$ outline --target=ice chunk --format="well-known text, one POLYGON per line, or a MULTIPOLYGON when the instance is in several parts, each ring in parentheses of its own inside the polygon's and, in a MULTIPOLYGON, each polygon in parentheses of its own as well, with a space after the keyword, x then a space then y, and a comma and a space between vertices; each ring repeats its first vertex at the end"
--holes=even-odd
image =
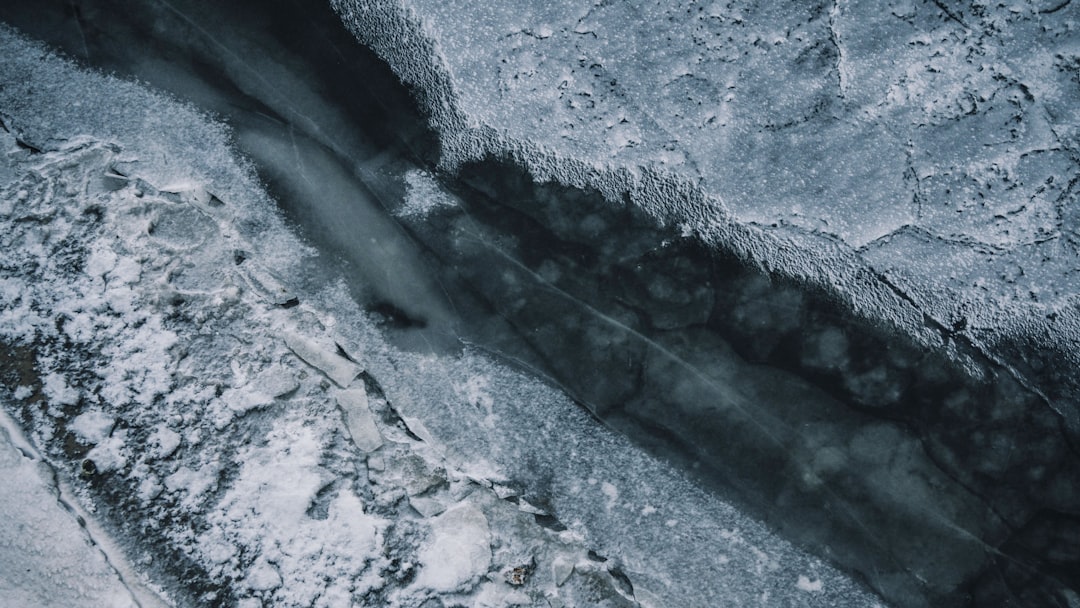
POLYGON ((420 419, 413 417, 401 415, 402 422, 405 424, 409 431, 422 440, 428 443, 435 443, 433 436, 420 419))
POLYGON ((260 374, 255 380, 255 385, 258 390, 267 394, 275 398, 281 398, 295 391, 299 386, 296 378, 293 372, 279 365, 275 365, 260 374))
POLYGON ((172 206, 163 208, 152 221, 148 229, 149 234, 156 242, 165 247, 178 251, 190 251, 202 246, 210 239, 217 235, 218 229, 215 222, 194 208, 185 206, 172 206))
POLYGON ((245 261, 240 267, 241 274, 251 289, 261 297, 276 305, 283 306, 289 306, 298 302, 297 297, 277 278, 271 272, 252 261, 245 261))
POLYGON ((491 535, 486 517, 478 507, 467 503, 452 508, 433 520, 430 539, 419 551, 421 569, 415 582, 419 587, 446 592, 462 589, 486 573, 491 563, 491 535))
POLYGON ((265 406, 272 402, 272 398, 256 390, 230 389, 225 392, 222 396, 222 400, 226 403, 229 409, 239 415, 243 415, 252 410, 260 408, 265 406))
POLYGON ((445 511, 446 507, 440 499, 427 496, 413 496, 409 497, 409 505, 418 512, 422 516, 426 518, 433 517, 445 511))
POLYGON ((562 586, 570 577, 574 570, 574 560, 566 556, 557 556, 552 562, 552 576, 554 581, 557 586, 562 586))
POLYGON ((358 375, 362 372, 363 368, 336 353, 326 349, 316 341, 297 333, 289 331, 285 333, 285 343, 297 356, 310 365, 318 369, 338 385, 343 388, 347 388, 358 375))
POLYGON ((634 599, 637 600, 641 608, 662 608, 665 604, 660 598, 653 593, 643 588, 639 585, 635 585, 633 590, 634 594, 634 599))
POLYGON ((388 463, 387 473, 392 476, 396 484, 404 488, 409 496, 417 496, 446 481, 443 470, 437 468, 422 457, 416 454, 409 454, 395 459, 388 463))
POLYGON ((523 592, 512 588, 506 585, 492 582, 485 582, 481 587, 480 591, 475 597, 474 604, 475 608, 502 608, 512 606, 528 606, 535 605, 529 596, 523 592))
POLYGON ((351 438, 358 448, 365 452, 372 452, 383 445, 383 439, 368 404, 368 398, 365 388, 342 390, 337 396, 337 402, 345 418, 346 425, 351 438))

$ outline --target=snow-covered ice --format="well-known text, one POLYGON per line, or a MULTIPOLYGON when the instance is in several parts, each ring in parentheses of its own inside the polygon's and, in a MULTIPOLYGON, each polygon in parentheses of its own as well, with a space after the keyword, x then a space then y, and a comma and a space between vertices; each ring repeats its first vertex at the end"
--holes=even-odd
MULTIPOLYGON (((1080 437, 1080 314, 1077 307, 1078 88, 1076 3, 830 2, 599 2, 572 0, 543 3, 334 0, 335 8, 360 40, 373 47, 418 94, 440 136, 441 164, 507 208, 543 226, 549 243, 529 238, 532 226, 506 239, 508 222, 478 220, 478 204, 459 214, 445 207, 411 225, 482 289, 539 354, 543 368, 604 419, 657 444, 693 445, 691 463, 741 469, 747 486, 770 483, 758 470, 790 470, 790 483, 766 489, 761 511, 781 522, 787 509, 799 533, 898 603, 936 602, 1068 601, 1080 581, 1017 564, 1052 551, 1031 535, 1071 535, 1080 498, 1075 445, 1080 437), (634 257, 633 245, 665 247, 684 238, 764 271, 752 279, 720 282, 716 259, 682 246, 674 254, 634 257), (836 410, 816 390, 792 389, 780 374, 742 383, 772 365, 790 370, 849 405, 836 410), (660 225, 651 241, 624 225, 633 209, 660 225), (846 516, 868 552, 848 552, 835 525, 846 516), (513 183, 522 168, 528 181, 569 186, 531 186, 535 199, 493 184, 513 183), (875 454, 850 455, 878 432, 896 439, 875 454), (728 324, 726 344, 707 333, 720 319, 728 324), (575 319, 554 324, 539 311, 545 307, 575 319), (607 212, 587 201, 589 189, 603 195, 607 212), (640 277, 652 300, 625 286, 640 277), (840 303, 827 311, 810 302, 817 297, 840 303), (875 343, 874 330, 894 337, 875 343), (808 324, 807 308, 822 312, 808 324)), ((1062 558, 1074 571, 1080 552, 1062 558)))
POLYGON ((455 507, 435 517, 431 523, 431 538, 418 555, 424 567, 415 581, 418 586, 438 591, 448 592, 467 587, 477 579, 488 572, 491 562, 491 536, 486 517, 480 509, 466 503, 455 507))
POLYGON ((80 517, 61 496, 53 470, 23 438, 21 432, 6 411, 0 411, 0 484, 5 489, 0 495, 0 593, 6 605, 30 608, 54 606, 107 606, 119 608, 166 605, 149 591, 133 592, 111 561, 124 558, 120 555, 107 556, 81 523, 80 517))
POLYGON ((166 598, 180 604, 293 605, 875 605, 866 589, 776 537, 777 531, 841 567, 899 605, 1071 601, 1080 554, 1072 545, 1080 496, 1076 287, 1076 5, 1067 1, 1005 5, 911 2, 515 3, 337 0, 330 7, 274 0, 260 5, 174 0, 113 11, 108 3, 10 3, 0 9, 87 63, 128 75, 198 104, 199 111, 118 78, 87 74, 2 30, 5 61, 0 67, 0 336, 5 406, 75 492, 91 537, 102 547, 113 537, 166 598), (429 140, 400 91, 349 69, 358 56, 342 20, 407 82, 437 131, 429 140), (672 461, 668 467, 597 423, 567 393, 607 424, 672 461), (716 498, 739 496, 771 529, 716 498))

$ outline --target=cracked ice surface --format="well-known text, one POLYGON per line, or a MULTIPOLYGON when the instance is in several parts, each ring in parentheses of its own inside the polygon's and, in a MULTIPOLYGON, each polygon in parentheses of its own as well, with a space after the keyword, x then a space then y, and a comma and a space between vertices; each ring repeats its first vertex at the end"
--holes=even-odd
POLYGON ((1078 431, 1077 384, 1028 361, 1047 348, 1076 368, 1079 226, 1076 213, 1080 168, 1080 5, 1074 2, 970 3, 844 1, 634 3, 563 0, 542 3, 417 0, 383 3, 360 0, 334 0, 334 5, 359 38, 375 47, 408 82, 419 86, 441 136, 448 166, 491 154, 512 156, 540 179, 598 188, 614 201, 624 195, 655 215, 787 275, 828 286, 868 317, 882 319, 937 347, 954 328, 977 348, 1019 370, 1078 431))
POLYGON ((79 489, 77 497, 171 603, 182 605, 370 605, 573 606, 746 605, 873 606, 877 600, 818 559, 807 556, 601 427, 562 394, 476 353, 454 356, 413 355, 389 347, 336 281, 314 292, 301 288, 314 253, 287 230, 250 170, 232 155, 223 128, 190 109, 123 81, 81 71, 1 28, 4 130, 0 134, 0 245, 5 253, 0 280, 0 334, 4 343, 5 405, 65 478, 79 489))

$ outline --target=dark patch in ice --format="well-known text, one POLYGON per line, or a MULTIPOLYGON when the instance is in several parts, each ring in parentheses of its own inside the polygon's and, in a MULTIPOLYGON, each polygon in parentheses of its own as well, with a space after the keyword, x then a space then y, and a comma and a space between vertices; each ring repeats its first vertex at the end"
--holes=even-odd
POLYGON ((589 550, 587 553, 587 557, 591 560, 596 562, 603 563, 607 562, 608 560, 607 558, 602 556, 593 550, 589 550))
POLYGON ((319 489, 305 513, 309 517, 316 520, 324 520, 328 518, 330 504, 337 494, 340 488, 340 483, 336 480, 328 483, 319 489))
MULTIPOLYGON (((67 362, 93 360, 93 355, 81 349, 73 350, 70 344, 61 348, 54 341, 39 341, 32 345, 0 343, 0 386, 7 392, 21 386, 30 387, 31 393, 14 412, 25 427, 33 427, 36 421, 47 415, 47 404, 37 370, 37 360, 41 353, 63 354, 67 362)), ((65 473, 72 477, 82 477, 88 481, 88 488, 95 499, 97 522, 117 538, 130 538, 115 533, 117 528, 141 519, 137 516, 137 505, 130 499, 136 489, 112 476, 101 476, 94 461, 69 454, 62 446, 44 446, 50 450, 55 463, 63 463, 63 472, 49 468, 51 475, 65 473)), ((203 566, 179 552, 154 552, 154 560, 143 565, 147 571, 178 605, 203 605, 216 599, 219 605, 230 605, 236 602, 224 585, 213 585, 203 566)), ((162 528, 155 524, 140 526, 138 530, 124 529, 125 534, 138 536, 142 547, 167 546, 169 541, 164 535, 162 528)), ((90 382, 90 376, 72 364, 71 372, 90 382)), ((76 515, 81 526, 86 524, 76 515)), ((75 414, 70 410, 67 419, 75 414)))
POLYGON ((610 574, 618 589, 628 596, 633 598, 634 590, 632 583, 625 573, 619 568, 613 566, 608 568, 608 573, 610 574))
POLYGON ((423 440, 412 431, 404 421, 398 411, 391 405, 378 381, 368 372, 364 370, 358 377, 363 383, 369 399, 369 405, 373 413, 380 417, 383 423, 400 431, 414 441, 422 442, 423 440))
POLYGON ((553 515, 537 513, 539 514, 534 514, 534 520, 540 525, 555 532, 561 532, 567 529, 567 527, 553 515))
MULTIPOLYGON (((948 328, 928 319, 949 341, 982 363, 974 374, 885 326, 858 318, 839 297, 820 289, 765 275, 731 255, 710 251, 596 196, 553 185, 537 185, 511 165, 491 161, 463 168, 458 180, 444 181, 461 199, 458 207, 442 208, 408 226, 446 265, 445 285, 486 298, 487 307, 456 306, 474 328, 492 311, 508 322, 518 341, 501 334, 485 346, 545 372, 601 418, 667 458, 678 461, 732 499, 747 506, 788 535, 867 577, 872 585, 900 604, 918 603, 920 595, 944 606, 962 600, 967 585, 989 567, 1014 529, 1045 504, 1078 504, 1075 459, 1063 437, 1061 421, 1007 370, 970 348, 961 319, 948 328)), ((1025 555, 1006 558, 1023 564, 1025 555)))
POLYGON ((29 143, 23 139, 16 137, 15 142, 18 147, 31 153, 32 154, 40 154, 44 151, 42 149, 29 143))
POLYGON ((426 327, 427 323, 424 319, 411 317, 408 312, 405 311, 388 301, 378 301, 369 304, 367 308, 381 320, 383 324, 395 329, 422 329, 426 327))

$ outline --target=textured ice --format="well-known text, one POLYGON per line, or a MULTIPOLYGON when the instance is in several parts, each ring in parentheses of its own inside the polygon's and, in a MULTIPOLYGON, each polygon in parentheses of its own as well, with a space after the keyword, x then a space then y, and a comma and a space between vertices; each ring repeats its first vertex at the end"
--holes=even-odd
POLYGON ((1017 375, 1040 391, 1077 432, 1077 383, 1026 363, 1048 347, 1072 369, 1078 365, 1077 282, 1077 156, 1080 92, 1075 78, 1080 7, 1071 2, 1006 4, 922 2, 777 2, 606 3, 581 0, 535 3, 334 0, 334 6, 360 39, 375 48, 407 82, 417 87, 441 136, 444 164, 450 168, 489 155, 512 158, 539 179, 597 188, 613 201, 629 200, 658 218, 775 271, 822 286, 849 301, 858 313, 897 326, 931 347, 948 349, 953 328, 977 350, 1010 365, 1017 375))
POLYGON ((357 447, 365 452, 372 452, 382 446, 383 440, 375 422, 374 417, 369 407, 369 403, 366 391, 362 388, 341 391, 336 398, 338 405, 342 410, 350 437, 357 447))
MULTIPOLYGON (((6 412, 0 412, 0 480, 5 490, 0 496, 0 548, 0 590, 4 603, 14 606, 43 607, 60 605, 73 606, 113 606, 117 608, 167 605, 150 592, 132 590, 118 571, 120 555, 107 556, 102 549, 103 538, 93 539, 74 508, 61 496, 52 470, 26 441, 6 412)), ((138 584, 136 579, 127 582, 138 584)))
POLYGON ((442 601, 468 605, 635 605, 638 601, 697 606, 758 601, 836 606, 874 606, 875 597, 824 563, 797 549, 596 423, 563 393, 477 353, 443 356, 408 353, 389 347, 338 281, 305 290, 308 249, 286 229, 249 169, 235 160, 219 125, 134 85, 81 71, 0 28, 5 57, 0 94, 6 126, 35 147, 4 155, 3 201, 12 201, 0 238, 6 254, 0 332, 18 361, 3 361, 24 399, 10 406, 67 480, 77 483, 102 520, 130 543, 126 550, 183 605, 420 605, 442 601), (383 444, 367 455, 350 442, 335 399, 341 384, 361 388, 383 444), (111 434, 90 452, 63 439, 83 411, 100 411, 118 421, 111 434), (256 262, 299 298, 287 307, 248 281, 245 267, 256 262), (796 585, 799 575, 823 581, 823 591, 805 601, 796 585), (457 547, 471 556, 460 570, 444 558, 457 547), (104 188, 98 178, 122 170, 127 179, 104 188), (717 550, 731 557, 725 562, 701 558, 717 550), (84 110, 70 114, 69 99, 78 99, 84 110), (153 126, 132 119, 150 113, 153 126), (458 534, 466 522, 475 534, 458 534))
POLYGON ((442 206, 410 224, 529 344, 505 356, 544 369, 601 417, 664 446, 669 431, 694 462, 712 463, 765 495, 763 511, 782 523, 786 511, 808 537, 902 604, 951 595, 991 604, 1016 596, 1030 603, 1067 601, 1076 577, 1028 578, 1042 566, 1020 566, 1028 555, 1049 555, 1042 538, 1073 535, 1077 503, 1078 376, 1077 251, 1077 5, 1069 2, 1035 4, 815 2, 755 3, 502 3, 340 0, 332 3, 360 40, 374 47, 419 94, 440 134, 444 164, 494 203, 461 200, 461 212, 442 206), (728 280, 685 237, 764 267, 783 287, 757 277, 728 280), (569 188, 549 188, 530 199, 512 173, 516 164, 536 179, 599 190, 611 206, 603 211, 569 188), (631 225, 635 207, 672 227, 647 241, 631 225), (868 323, 837 321, 815 301, 817 287, 868 323), (878 558, 852 551, 836 527, 848 526, 878 558), (870 338, 866 327, 900 332, 913 340, 870 338), (799 370, 795 381, 758 363, 799 370), (722 319, 729 343, 708 332, 722 319))
POLYGON ((285 343, 297 356, 323 373, 340 387, 347 388, 352 382, 363 370, 360 366, 331 350, 329 346, 321 344, 310 338, 296 333, 290 332, 285 335, 285 343))
MULTIPOLYGON (((89 62, 151 82, 222 116, 289 218, 321 248, 321 261, 273 229, 260 197, 233 196, 159 141, 136 144, 138 129, 108 139, 47 133, 56 117, 3 116, 1 179, 18 182, 0 203, 13 256, 0 281, 4 335, 45 352, 13 351, 41 369, 12 379, 22 419, 103 505, 124 509, 173 501, 152 519, 203 529, 206 513, 244 473, 273 487, 269 469, 295 480, 309 504, 286 528, 320 536, 333 512, 372 512, 389 523, 367 569, 363 537, 313 556, 286 534, 267 534, 302 559, 289 561, 237 531, 266 528, 264 494, 250 517, 216 523, 215 540, 192 552, 180 528, 170 540, 143 532, 170 562, 159 571, 184 573, 184 593, 235 599, 243 606, 292 601, 498 605, 535 601, 541 605, 652 604, 700 600, 663 582, 717 578, 685 566, 662 541, 639 564, 624 532, 663 514, 662 525, 680 526, 663 499, 639 500, 620 470, 652 470, 625 458, 613 471, 580 461, 579 490, 562 486, 568 461, 557 442, 592 423, 557 397, 536 399, 543 412, 575 421, 538 448, 536 417, 517 400, 529 392, 483 364, 487 352, 549 377, 607 422, 691 469, 695 479, 730 481, 775 528, 808 544, 898 602, 1069 603, 1074 582, 1080 466, 1052 406, 1074 403, 1071 334, 1040 332, 1038 323, 1071 327, 1074 287, 1060 263, 1070 252, 1075 162, 1068 86, 1031 82, 1033 62, 1015 52, 1072 20, 1070 3, 1003 7, 946 3, 725 5, 683 7, 597 4, 567 33, 559 22, 574 5, 500 7, 475 21, 518 26, 521 44, 479 33, 465 45, 442 16, 413 38, 431 10, 461 11, 462 3, 374 3, 357 30, 386 37, 381 48, 402 74, 435 74, 417 90, 433 109, 451 176, 422 161, 410 142, 361 110, 379 102, 409 114, 397 93, 349 70, 355 49, 325 6, 269 2, 256 7, 174 0, 107 11, 109 3, 31 3, 42 16, 35 32, 89 62), (424 568, 415 554, 434 538, 429 521, 467 501, 491 523, 490 570, 460 593, 401 592, 424 568), (548 113, 533 78, 568 62, 567 44, 613 80, 548 113), (340 381, 367 397, 362 428, 342 419, 340 391, 322 372, 335 358, 361 360, 369 371, 340 381), (372 346, 370 318, 399 346, 444 355, 470 344, 466 368, 372 346), (504 90, 466 110, 478 119, 465 128, 445 108, 484 93, 486 65, 497 58, 504 90), (101 410, 118 422, 92 446, 79 432, 81 416, 101 410), (370 316, 349 313, 345 290, 317 292, 340 269, 370 316), (543 177, 604 188, 608 202, 577 189, 535 185, 515 162, 543 177), (588 112, 601 123, 573 124, 582 137, 532 125, 588 112), (916 344, 849 315, 844 303, 915 336, 916 344), (703 239, 773 270, 750 272, 700 244, 703 239), (1016 155, 1015 140, 1049 141, 1045 125, 1065 146, 1016 155), (306 364, 281 338, 288 335, 318 346, 306 364), (131 150, 162 154, 170 173, 153 172, 131 150), (509 149, 509 159, 460 164, 476 153, 509 149), (1007 64, 1024 83, 1000 94, 1007 64), (685 61, 687 46, 706 49, 698 63, 685 61), (425 45, 445 37, 454 57, 425 45), (635 77, 670 73, 650 88, 635 77), (327 574, 354 587, 318 585, 327 574), (1051 117, 1040 123, 1027 94, 1051 117), (730 36, 710 44, 708 25, 730 36), (641 221, 644 208, 670 224, 641 221), (656 149, 657 133, 679 136, 656 149), (284 433, 297 450, 277 449, 284 433), (266 464, 251 473, 242 457, 266 464)), ((846 589, 803 563, 737 597, 777 582, 771 601, 802 603, 846 589)), ((1069 41, 1029 52, 1072 70, 1069 41)), ((747 572, 747 561, 725 549, 711 566, 747 572)), ((565 90, 581 89, 580 73, 567 75, 565 90)), ((734 538, 727 527, 700 537, 734 538)))

